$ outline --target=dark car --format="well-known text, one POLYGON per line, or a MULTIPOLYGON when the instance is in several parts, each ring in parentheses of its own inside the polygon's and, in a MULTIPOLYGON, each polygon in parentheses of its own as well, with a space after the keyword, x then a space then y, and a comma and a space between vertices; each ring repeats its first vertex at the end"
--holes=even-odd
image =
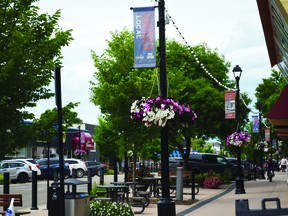
MULTIPOLYGON (((241 160, 241 173, 242 177, 244 177, 246 179, 251 180, 251 176, 250 165, 249 163, 243 160, 241 160)), ((236 177, 238 173, 237 174, 238 170, 238 165, 237 158, 226 157, 226 158, 233 166, 234 167, 233 172, 233 176, 236 177)))
POLYGON ((100 176, 101 173, 103 173, 103 174, 107 172, 107 167, 106 165, 96 161, 85 161, 86 167, 87 165, 88 170, 91 170, 91 175, 93 176, 98 175, 96 176, 100 176))
MULTIPOLYGON (((60 171, 59 162, 59 158, 50 158, 49 161, 49 170, 48 167, 48 158, 43 158, 36 161, 40 166, 41 174, 40 176, 37 176, 42 179, 45 178, 54 178, 54 173, 56 172, 58 176, 59 179, 60 175, 59 169, 60 171)), ((63 161, 64 165, 64 169, 65 175, 64 173, 65 179, 69 177, 71 173, 71 171, 68 164, 64 162, 63 161)))
MULTIPOLYGON (((231 177, 233 172, 233 167, 229 161, 224 157, 220 155, 208 153, 193 153, 189 155, 189 157, 187 167, 188 171, 195 171, 195 174, 205 173, 210 171, 212 170, 217 173, 223 173, 227 171, 231 173, 231 177)), ((176 159, 171 159, 169 162, 169 168, 172 172, 172 170, 176 170, 176 167, 181 166, 182 166, 183 161, 181 157, 176 159)))

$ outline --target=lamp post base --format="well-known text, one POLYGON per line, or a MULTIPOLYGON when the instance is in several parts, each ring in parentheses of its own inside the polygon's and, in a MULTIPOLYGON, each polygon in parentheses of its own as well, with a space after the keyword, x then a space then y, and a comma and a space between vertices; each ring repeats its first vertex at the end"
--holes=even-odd
POLYGON ((246 193, 244 187, 244 183, 243 178, 239 177, 236 177, 236 181, 235 179, 236 185, 235 194, 244 194, 246 193))
POLYGON ((168 198, 161 198, 159 202, 157 203, 158 209, 158 216, 175 216, 176 214, 175 202, 172 199, 168 198))

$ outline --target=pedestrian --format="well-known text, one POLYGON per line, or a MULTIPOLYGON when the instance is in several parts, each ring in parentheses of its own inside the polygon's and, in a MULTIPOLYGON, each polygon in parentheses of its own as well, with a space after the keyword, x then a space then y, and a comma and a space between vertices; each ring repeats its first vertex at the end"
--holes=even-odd
POLYGON ((284 156, 283 156, 280 162, 280 167, 283 173, 284 172, 286 171, 287 161, 286 157, 284 156))
POLYGON ((271 183, 272 181, 273 176, 274 178, 274 167, 273 162, 271 157, 269 157, 267 161, 267 178, 271 183))

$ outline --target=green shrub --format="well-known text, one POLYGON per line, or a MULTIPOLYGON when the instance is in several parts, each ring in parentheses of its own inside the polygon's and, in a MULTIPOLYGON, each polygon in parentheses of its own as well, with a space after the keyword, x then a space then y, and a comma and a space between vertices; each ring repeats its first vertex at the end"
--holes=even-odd
POLYGON ((134 214, 131 206, 130 205, 126 205, 122 203, 111 202, 96 200, 98 201, 92 201, 90 204, 90 216, 130 216, 134 216, 134 214))
POLYGON ((221 173, 221 180, 222 178, 224 185, 225 183, 228 184, 230 183, 232 178, 232 174, 230 170, 228 169, 226 169, 222 175, 221 173))
POLYGON ((4 175, 0 174, 0 185, 3 185, 4 183, 4 175))
POLYGON ((114 175, 114 170, 112 169, 108 169, 106 175, 114 175))
POLYGON ((104 188, 98 188, 96 183, 97 182, 93 183, 92 190, 91 188, 90 195, 94 196, 93 195, 95 196, 98 191, 106 191, 106 189, 104 188))

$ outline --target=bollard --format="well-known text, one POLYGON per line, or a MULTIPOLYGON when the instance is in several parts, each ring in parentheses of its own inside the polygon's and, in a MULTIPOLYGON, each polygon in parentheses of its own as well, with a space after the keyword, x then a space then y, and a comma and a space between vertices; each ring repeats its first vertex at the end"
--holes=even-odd
POLYGON ((117 164, 115 164, 114 169, 114 182, 118 182, 118 175, 117 168, 117 164))
POLYGON ((192 170, 191 175, 191 195, 192 195, 191 199, 194 200, 195 200, 195 172, 196 171, 192 170))
MULTIPOLYGON (((54 176, 54 182, 58 182, 58 172, 55 170, 53 174, 54 174, 53 178, 54 176)), ((49 176, 48 177, 49 179, 49 176)))
MULTIPOLYGON (((76 169, 72 169, 72 178, 75 179, 77 178, 77 170, 76 169)), ((76 193, 76 185, 72 185, 72 193, 76 193)))
POLYGON ((182 202, 183 198, 183 168, 181 167, 177 167, 176 170, 176 200, 181 200, 182 202))
POLYGON ((37 171, 32 171, 32 205, 30 209, 33 210, 38 210, 37 203, 37 171))
POLYGON ((3 194, 9 194, 9 172, 4 172, 4 181, 3 190, 3 194))
POLYGON ((90 167, 88 170, 88 176, 87 174, 88 182, 88 186, 87 187, 89 195, 92 189, 92 177, 91 173, 92 171, 90 167))
POLYGON ((104 173, 101 169, 99 170, 100 174, 100 185, 104 185, 104 173))

